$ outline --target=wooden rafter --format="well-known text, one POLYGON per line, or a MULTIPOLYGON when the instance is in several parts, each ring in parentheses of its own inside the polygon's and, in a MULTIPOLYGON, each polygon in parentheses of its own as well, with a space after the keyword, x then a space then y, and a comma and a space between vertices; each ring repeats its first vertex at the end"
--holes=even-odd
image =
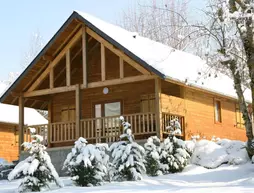
POLYGON ((27 92, 24 93, 24 97, 30 97, 39 96, 52 94, 66 92, 73 91, 75 90, 75 86, 76 85, 72 86, 66 87, 68 86, 54 88, 52 89, 45 89, 33 91, 27 92))
POLYGON ((71 66, 70 51, 70 49, 68 49, 66 53, 66 85, 69 86, 71 85, 71 75, 70 77, 71 66))
POLYGON ((120 79, 124 78, 124 62, 122 57, 119 57, 120 73, 120 79))
POLYGON ((92 37, 98 41, 118 56, 123 58, 126 62, 135 68, 143 74, 150 74, 150 72, 148 71, 140 65, 124 54, 124 53, 117 49, 111 44, 104 39, 93 31, 91 29, 87 28, 86 29, 87 33, 92 37))
POLYGON ((51 69, 50 70, 50 77, 49 78, 50 86, 49 86, 51 89, 54 88, 54 68, 53 68, 51 69))
POLYGON ((105 67, 105 48, 103 44, 101 42, 101 81, 105 81, 106 77, 105 79, 105 70, 106 72, 105 67))
MULTIPOLYGON (((129 83, 133 82, 149 80, 153 79, 156 77, 153 75, 143 75, 139 76, 128 77, 121 79, 105 80, 106 81, 98 82, 88 83, 88 88, 91 88, 100 87, 114 85, 129 83)), ((82 88, 84 88, 83 86, 82 84, 82 88)))
POLYGON ((83 84, 86 88, 87 86, 87 42, 86 27, 83 27, 82 30, 82 61, 83 77, 83 84))
POLYGON ((80 38, 82 34, 82 30, 79 30, 66 46, 64 48, 56 57, 49 65, 40 76, 32 85, 28 90, 28 92, 30 92, 36 89, 40 84, 46 77, 50 71, 50 69, 54 68, 66 53, 68 49, 70 49, 74 44, 80 38))

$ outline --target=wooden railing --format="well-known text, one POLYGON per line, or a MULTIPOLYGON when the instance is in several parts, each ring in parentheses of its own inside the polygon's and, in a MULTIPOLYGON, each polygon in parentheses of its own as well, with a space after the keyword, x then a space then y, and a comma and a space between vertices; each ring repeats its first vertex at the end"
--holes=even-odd
POLYGON ((184 130, 185 126, 184 116, 171 114, 169 113, 164 113, 163 111, 162 116, 162 124, 163 134, 169 134, 169 131, 166 130, 166 127, 170 125, 170 121, 174 119, 177 119, 179 122, 181 126, 181 134, 182 132, 181 136, 182 135, 184 134, 184 130))
POLYGON ((43 144, 46 145, 47 145, 48 137, 48 124, 43 124, 41 125, 37 125, 25 126, 24 129, 24 142, 31 142, 32 138, 31 140, 31 135, 30 128, 34 128, 36 130, 36 134, 38 134, 42 136, 43 138, 43 144))
MULTIPOLYGON (((90 143, 104 143, 113 142, 119 140, 119 136, 122 134, 123 130, 119 116, 113 116, 111 117, 106 117, 86 119, 80 119, 80 125, 79 136, 86 138, 90 143)), ((48 125, 42 125, 28 126, 35 128, 38 134, 42 135, 44 140, 45 145, 49 140, 52 144, 56 143, 69 142, 73 142, 77 139, 76 132, 76 122, 58 122, 56 123, 51 123, 49 129, 50 131, 50 135, 47 134, 48 129, 48 125)), ((155 113, 150 112, 148 113, 139 113, 133 114, 123 115, 124 119, 131 124, 132 132, 136 139, 147 139, 148 136, 156 135, 156 124, 155 113)), ((162 124, 163 134, 169 134, 165 127, 168 126, 171 120, 177 118, 181 124, 182 134, 184 130, 184 117, 182 116, 162 112, 162 124)), ((24 141, 31 141, 30 136, 30 132, 27 126, 25 129, 24 141)))
MULTIPOLYGON (((87 139, 88 140, 92 140, 97 143, 101 142, 99 143, 105 142, 105 143, 117 141, 122 133, 122 128, 119 116, 114 116, 110 117, 106 117, 89 119, 85 119, 81 120, 81 136, 87 139)), ((132 126, 132 131, 134 135, 134 136, 148 134, 156 134, 155 121, 155 113, 136 113, 138 114, 123 115, 123 116, 127 122, 128 121, 132 126)))
POLYGON ((51 137, 50 142, 53 143, 63 142, 72 141, 76 140, 76 126, 75 122, 58 122, 56 123, 51 123, 50 125, 51 137))

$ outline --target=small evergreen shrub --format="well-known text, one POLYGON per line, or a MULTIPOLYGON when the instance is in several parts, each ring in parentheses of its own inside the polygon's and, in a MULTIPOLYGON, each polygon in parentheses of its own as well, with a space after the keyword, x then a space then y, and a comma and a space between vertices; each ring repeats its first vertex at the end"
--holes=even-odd
POLYGON ((43 139, 42 136, 34 134, 36 129, 30 128, 31 134, 32 142, 26 142, 22 144, 24 146, 25 150, 29 152, 30 156, 16 165, 16 167, 12 170, 8 176, 8 180, 12 180, 21 176, 23 176, 23 179, 18 189, 18 193, 29 192, 37 192, 42 190, 42 188, 49 188, 49 182, 55 182, 59 187, 63 187, 63 183, 61 182, 57 173, 53 165, 52 165, 50 157, 46 151, 46 147, 42 143, 43 139))
POLYGON ((107 172, 107 168, 109 157, 106 153, 108 149, 108 145, 106 144, 95 144, 97 145, 87 144, 87 140, 81 137, 75 142, 74 148, 73 146, 72 150, 67 156, 66 160, 65 160, 63 169, 67 169, 67 174, 68 172, 71 176, 73 181, 79 186, 94 186, 101 185, 105 180, 107 172))
POLYGON ((153 137, 149 137, 147 141, 144 145, 145 151, 145 156, 146 164, 145 162, 146 170, 147 175, 152 176, 157 176, 162 174, 161 170, 160 169, 160 163, 161 143, 160 139, 156 136, 151 136, 153 137))
POLYGON ((123 128, 123 133, 120 137, 120 141, 116 142, 111 145, 110 150, 113 159, 112 163, 114 167, 112 172, 113 176, 113 180, 120 181, 126 181, 124 180, 132 181, 141 180, 142 178, 142 174, 146 173, 146 169, 144 164, 145 162, 145 157, 144 159, 145 152, 144 148, 135 142, 134 143, 134 138, 132 134, 131 127, 131 125, 127 122, 125 122, 123 117, 119 117, 122 122, 123 128))
POLYGON ((186 150, 184 141, 175 137, 176 134, 181 134, 181 127, 179 121, 176 119, 174 119, 170 121, 170 125, 165 129, 168 129, 170 134, 169 135, 161 144, 160 164, 160 168, 164 174, 169 173, 181 172, 188 163, 189 158, 190 160, 190 156, 189 154, 186 150))

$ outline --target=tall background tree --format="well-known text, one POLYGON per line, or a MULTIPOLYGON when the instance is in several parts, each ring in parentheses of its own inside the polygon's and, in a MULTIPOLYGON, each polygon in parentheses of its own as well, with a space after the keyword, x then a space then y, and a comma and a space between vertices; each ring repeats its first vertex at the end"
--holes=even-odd
POLYGON ((127 30, 131 31, 136 32, 140 35, 151 39, 168 45, 174 48, 182 50, 186 48, 188 44, 189 40, 188 36, 189 32, 185 25, 188 15, 188 0, 147 0, 145 1, 137 1, 133 4, 130 4, 128 8, 123 12, 121 18, 118 22, 119 25, 127 30))
POLYGON ((214 66, 221 71, 229 75, 233 80, 235 89, 239 102, 241 112, 242 112, 246 130, 247 142, 247 149, 250 155, 254 155, 253 121, 254 109, 254 44, 253 40, 254 32, 254 0, 209 0, 207 7, 203 12, 205 12, 206 22, 198 23, 191 26, 198 30, 197 36, 205 38, 206 42, 207 51, 205 56, 207 61, 210 66, 214 66), (245 95, 244 93, 248 87, 251 92, 251 101, 246 101, 245 95), (248 110, 248 102, 252 106, 248 110))

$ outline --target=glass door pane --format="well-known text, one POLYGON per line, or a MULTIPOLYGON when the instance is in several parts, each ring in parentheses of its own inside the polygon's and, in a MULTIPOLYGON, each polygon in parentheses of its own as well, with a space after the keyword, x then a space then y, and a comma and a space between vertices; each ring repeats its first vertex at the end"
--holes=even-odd
POLYGON ((105 117, 112 117, 112 118, 106 118, 105 121, 105 126, 108 127, 112 128, 113 127, 119 127, 119 117, 121 114, 121 103, 119 102, 114 102, 112 103, 105 103, 105 107, 104 114, 105 112, 105 117), (115 116, 117 117, 113 117, 111 116, 115 116))

